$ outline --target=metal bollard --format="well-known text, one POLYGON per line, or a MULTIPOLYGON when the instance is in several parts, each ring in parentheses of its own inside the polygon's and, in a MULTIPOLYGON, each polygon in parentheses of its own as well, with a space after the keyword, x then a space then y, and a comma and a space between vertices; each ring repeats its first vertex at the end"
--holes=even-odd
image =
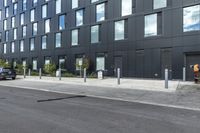
POLYGON ((87 78, 86 73, 86 68, 84 68, 84 81, 86 84, 86 76, 87 78))
POLYGON ((168 89, 168 69, 165 69, 165 88, 168 89))
POLYGON ((24 68, 24 78, 26 78, 26 68, 24 68))
POLYGON ((117 68, 117 77, 118 85, 120 85, 120 68, 117 68))
POLYGON ((59 68, 59 80, 61 80, 61 68, 59 68))
POLYGON ((186 69, 187 68, 183 67, 183 81, 186 81, 186 69))
POLYGON ((28 76, 31 76, 31 70, 29 68, 28 76))
POLYGON ((39 72, 39 76, 41 80, 42 77, 42 71, 40 67, 39 72))

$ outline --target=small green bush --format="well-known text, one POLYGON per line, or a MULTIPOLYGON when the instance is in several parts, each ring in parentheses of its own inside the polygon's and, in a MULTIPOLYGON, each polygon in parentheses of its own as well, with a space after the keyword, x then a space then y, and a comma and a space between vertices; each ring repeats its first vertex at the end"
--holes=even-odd
POLYGON ((4 60, 2 59, 0 59, 0 67, 9 68, 12 66, 4 60))
POLYGON ((32 71, 31 74, 31 76, 39 76, 39 73, 35 71, 32 71))
POLYGON ((71 73, 67 72, 63 72, 65 73, 62 73, 62 77, 75 77, 75 75, 71 73))
POLYGON ((46 74, 51 74, 49 75, 54 76, 56 71, 56 65, 53 63, 49 63, 51 64, 45 64, 43 68, 43 69, 46 74))
POLYGON ((87 78, 97 78, 97 74, 94 72, 93 72, 87 76, 89 77, 87 78))

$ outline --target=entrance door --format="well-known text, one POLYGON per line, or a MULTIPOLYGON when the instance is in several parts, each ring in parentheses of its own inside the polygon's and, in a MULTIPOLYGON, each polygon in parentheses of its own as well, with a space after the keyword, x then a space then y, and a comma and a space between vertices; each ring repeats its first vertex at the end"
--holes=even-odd
POLYGON ((116 77, 117 75, 117 68, 120 68, 120 74, 122 78, 123 74, 123 71, 122 58, 121 56, 117 56, 115 57, 114 58, 114 62, 115 66, 114 70, 115 68, 114 73, 116 77))
POLYGON ((136 51, 136 77, 141 78, 145 77, 144 76, 144 50, 138 50, 140 51, 136 51))
POLYGON ((169 71, 169 79, 172 79, 172 55, 171 48, 167 48, 165 49, 161 49, 161 69, 162 79, 166 78, 165 77, 165 69, 168 69, 169 71))
POLYGON ((190 67, 195 64, 200 64, 200 54, 194 54, 192 55, 187 55, 186 58, 186 80, 193 81, 191 80, 195 80, 194 79, 193 69, 190 67))

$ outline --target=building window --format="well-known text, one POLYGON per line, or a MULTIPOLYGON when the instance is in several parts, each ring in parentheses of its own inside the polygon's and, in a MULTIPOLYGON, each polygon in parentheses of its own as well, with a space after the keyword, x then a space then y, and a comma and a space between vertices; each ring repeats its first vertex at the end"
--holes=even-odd
POLYGON ((24 25, 24 13, 23 13, 21 14, 20 15, 20 25, 24 25))
POLYGON ((44 28, 45 31, 43 32, 48 33, 50 32, 50 19, 46 19, 48 20, 45 20, 45 30, 44 28))
POLYGON ((3 53, 6 54, 7 52, 7 44, 3 44, 3 53))
POLYGON ((153 0, 153 8, 156 9, 167 7, 167 0, 153 0))
POLYGON ((33 59, 32 62, 32 67, 33 65, 32 69, 34 70, 37 70, 37 59, 33 59))
POLYGON ((43 36, 42 37, 42 50, 47 49, 47 36, 45 35, 43 36))
POLYGON ((37 35, 37 31, 38 27, 37 29, 37 23, 33 23, 32 28, 32 34, 33 36, 37 35))
POLYGON ((64 30, 65 28, 65 15, 61 15, 60 17, 59 15, 59 30, 64 30))
POLYGON ((17 28, 13 29, 13 39, 16 40, 17 38, 17 29, 15 29, 17 28))
POLYGON ((77 8, 78 8, 79 2, 79 0, 71 0, 72 2, 72 9, 77 8))
POLYGON ((11 27, 14 28, 15 26, 15 17, 12 17, 11 20, 11 27))
POLYGON ((44 63, 45 65, 49 65, 50 63, 50 57, 45 57, 45 62, 44 63))
POLYGON ((6 7, 5 10, 5 16, 6 18, 9 17, 9 7, 6 7))
POLYGON ((34 51, 35 49, 35 40, 36 39, 32 38, 30 40, 30 51, 34 51))
POLYGON ((7 0, 4 0, 4 6, 5 8, 8 4, 7 0))
POLYGON ((62 5, 61 4, 61 0, 56 0, 56 14, 57 14, 61 13, 61 9, 62 5))
POLYGON ((7 21, 6 18, 3 22, 3 30, 7 30, 7 21))
POLYGON ((119 20, 121 21, 116 21, 115 24, 115 35, 114 33, 115 37, 114 36, 115 39, 116 40, 124 40, 125 38, 125 20, 119 20))
POLYGON ((92 26, 91 29, 91 43, 98 43, 99 41, 99 25, 94 25, 96 26, 92 26))
POLYGON ((17 3, 14 3, 13 8, 13 15, 16 15, 17 13, 17 5, 18 7, 17 3))
POLYGON ((23 0, 23 4, 22 7, 23 11, 27 10, 27 0, 23 0))
POLYGON ((79 33, 78 29, 74 29, 76 30, 72 30, 71 35, 71 45, 74 46, 78 45, 78 31, 79 33))
POLYGON ((92 3, 99 1, 100 0, 91 0, 91 4, 92 3))
POLYGON ((145 22, 144 35, 145 37, 154 36, 158 35, 162 33, 162 15, 161 13, 157 13, 157 14, 146 15, 145 18, 145 22))
POLYGON ((2 20, 2 10, 0 8, 0 20, 2 20))
POLYGON ((2 33, 0 31, 0 42, 2 42, 2 33))
POLYGON ((5 34, 5 41, 8 42, 9 38, 9 31, 6 31, 5 34))
POLYGON ((21 40, 20 43, 20 52, 24 52, 24 40, 21 40))
POLYGON ((76 57, 76 71, 79 71, 80 70, 80 66, 81 66, 83 61, 83 57, 76 57))
POLYGON ((96 5, 96 20, 97 22, 105 20, 105 3, 101 3, 101 4, 96 5))
POLYGON ((15 51, 15 42, 12 42, 11 45, 11 53, 14 53, 15 51))
POLYGON ((65 57, 59 57, 59 68, 64 69, 65 67, 65 57))
POLYGON ((42 18, 46 18, 47 16, 47 4, 43 5, 42 6, 42 18))
POLYGON ((76 26, 80 26, 83 25, 83 9, 76 11, 76 26))
POLYGON ((61 47, 61 33, 56 33, 56 46, 54 47, 58 48, 61 47))
POLYGON ((22 36, 23 38, 26 37, 26 32, 27 28, 28 27, 24 26, 22 28, 22 36))
POLYGON ((38 1, 39 0, 33 0, 32 3, 33 6, 36 6, 38 1))
POLYGON ((200 30, 200 5, 194 5, 196 6, 187 7, 183 9, 183 31, 186 32, 191 31, 195 31, 200 30))
POLYGON ((32 9, 30 13, 30 20, 31 22, 35 21, 35 9, 32 9))
POLYGON ((121 0, 121 14, 122 16, 131 15, 132 13, 132 0, 121 0))
POLYGON ((97 72, 99 70, 105 70, 105 57, 96 57, 96 68, 97 72))

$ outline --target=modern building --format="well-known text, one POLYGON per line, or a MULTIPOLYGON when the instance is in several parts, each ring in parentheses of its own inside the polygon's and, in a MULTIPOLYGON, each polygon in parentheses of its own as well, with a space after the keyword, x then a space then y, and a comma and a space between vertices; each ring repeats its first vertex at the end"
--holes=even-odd
POLYGON ((114 76, 116 72, 116 68, 121 68, 121 72, 124 77, 157 78, 164 78, 164 69, 168 67, 170 74, 170 78, 175 79, 181 79, 183 75, 183 67, 186 67, 186 73, 188 81, 193 78, 191 64, 200 63, 200 0, 0 0, 0 40, 1 58, 5 59, 15 66, 16 62, 26 64, 32 69, 35 70, 50 62, 55 62, 59 67, 59 63, 70 72, 76 72, 79 68, 74 64, 79 64, 84 57, 90 60, 90 66, 89 71, 105 70, 105 73, 110 76, 114 76))

